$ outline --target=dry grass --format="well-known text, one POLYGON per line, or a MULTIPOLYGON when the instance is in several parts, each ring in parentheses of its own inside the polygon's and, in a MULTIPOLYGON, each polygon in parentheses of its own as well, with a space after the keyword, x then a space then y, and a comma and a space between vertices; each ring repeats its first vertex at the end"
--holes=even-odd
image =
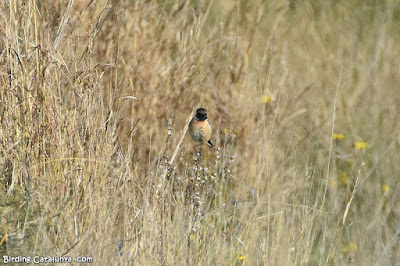
POLYGON ((158 264, 233 265, 343 264, 347 263, 389 265, 399 264, 400 200, 398 180, 400 172, 399 114, 400 110, 400 29, 400 3, 396 1, 201 1, 83 1, 8 1, 1 1, 0 16, 0 155, 0 253, 15 256, 92 256, 96 265, 158 264), (212 139, 216 149, 203 148, 203 157, 195 156, 196 148, 185 132, 185 125, 197 107, 206 107, 214 130, 212 139))

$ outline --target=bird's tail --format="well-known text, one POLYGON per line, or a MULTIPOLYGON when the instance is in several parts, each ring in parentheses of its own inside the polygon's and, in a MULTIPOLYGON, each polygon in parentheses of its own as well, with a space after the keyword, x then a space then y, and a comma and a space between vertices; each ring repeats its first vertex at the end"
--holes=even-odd
POLYGON ((213 149, 213 145, 211 141, 209 140, 208 139, 207 143, 211 149, 212 147, 213 149))

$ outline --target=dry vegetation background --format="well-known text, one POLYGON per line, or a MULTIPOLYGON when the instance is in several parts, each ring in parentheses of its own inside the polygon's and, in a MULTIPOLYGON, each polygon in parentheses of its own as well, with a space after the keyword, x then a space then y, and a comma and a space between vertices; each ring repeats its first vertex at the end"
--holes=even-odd
POLYGON ((347 0, 265 1, 204 0, 64 1, 5 0, 0 2, 0 215, 0 255, 93 256, 96 265, 140 265, 163 264, 219 265, 358 264, 397 265, 400 261, 399 241, 400 227, 400 140, 399 135, 400 89, 400 1, 347 0), (196 157, 196 149, 184 128, 197 107, 206 107, 214 130, 212 138, 216 149, 203 148, 203 158, 196 157))

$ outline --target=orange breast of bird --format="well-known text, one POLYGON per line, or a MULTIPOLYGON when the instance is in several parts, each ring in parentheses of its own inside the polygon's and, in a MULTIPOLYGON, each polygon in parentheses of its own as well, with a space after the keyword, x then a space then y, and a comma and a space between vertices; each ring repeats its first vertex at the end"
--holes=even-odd
POLYGON ((190 132, 193 138, 200 142, 205 142, 209 140, 210 139, 212 130, 210 125, 207 120, 203 121, 192 121, 193 125, 193 131, 196 131, 194 132, 190 132))

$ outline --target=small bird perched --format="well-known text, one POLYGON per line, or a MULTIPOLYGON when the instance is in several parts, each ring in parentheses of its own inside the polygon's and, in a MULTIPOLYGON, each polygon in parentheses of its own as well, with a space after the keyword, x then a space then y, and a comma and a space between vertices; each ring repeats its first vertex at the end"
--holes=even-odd
POLYGON ((207 142, 207 143, 212 149, 213 145, 211 141, 210 141, 212 130, 212 128, 207 118, 207 110, 203 108, 200 108, 196 110, 196 114, 195 115, 192 119, 189 124, 189 131, 191 138, 197 142, 202 143, 207 142))

